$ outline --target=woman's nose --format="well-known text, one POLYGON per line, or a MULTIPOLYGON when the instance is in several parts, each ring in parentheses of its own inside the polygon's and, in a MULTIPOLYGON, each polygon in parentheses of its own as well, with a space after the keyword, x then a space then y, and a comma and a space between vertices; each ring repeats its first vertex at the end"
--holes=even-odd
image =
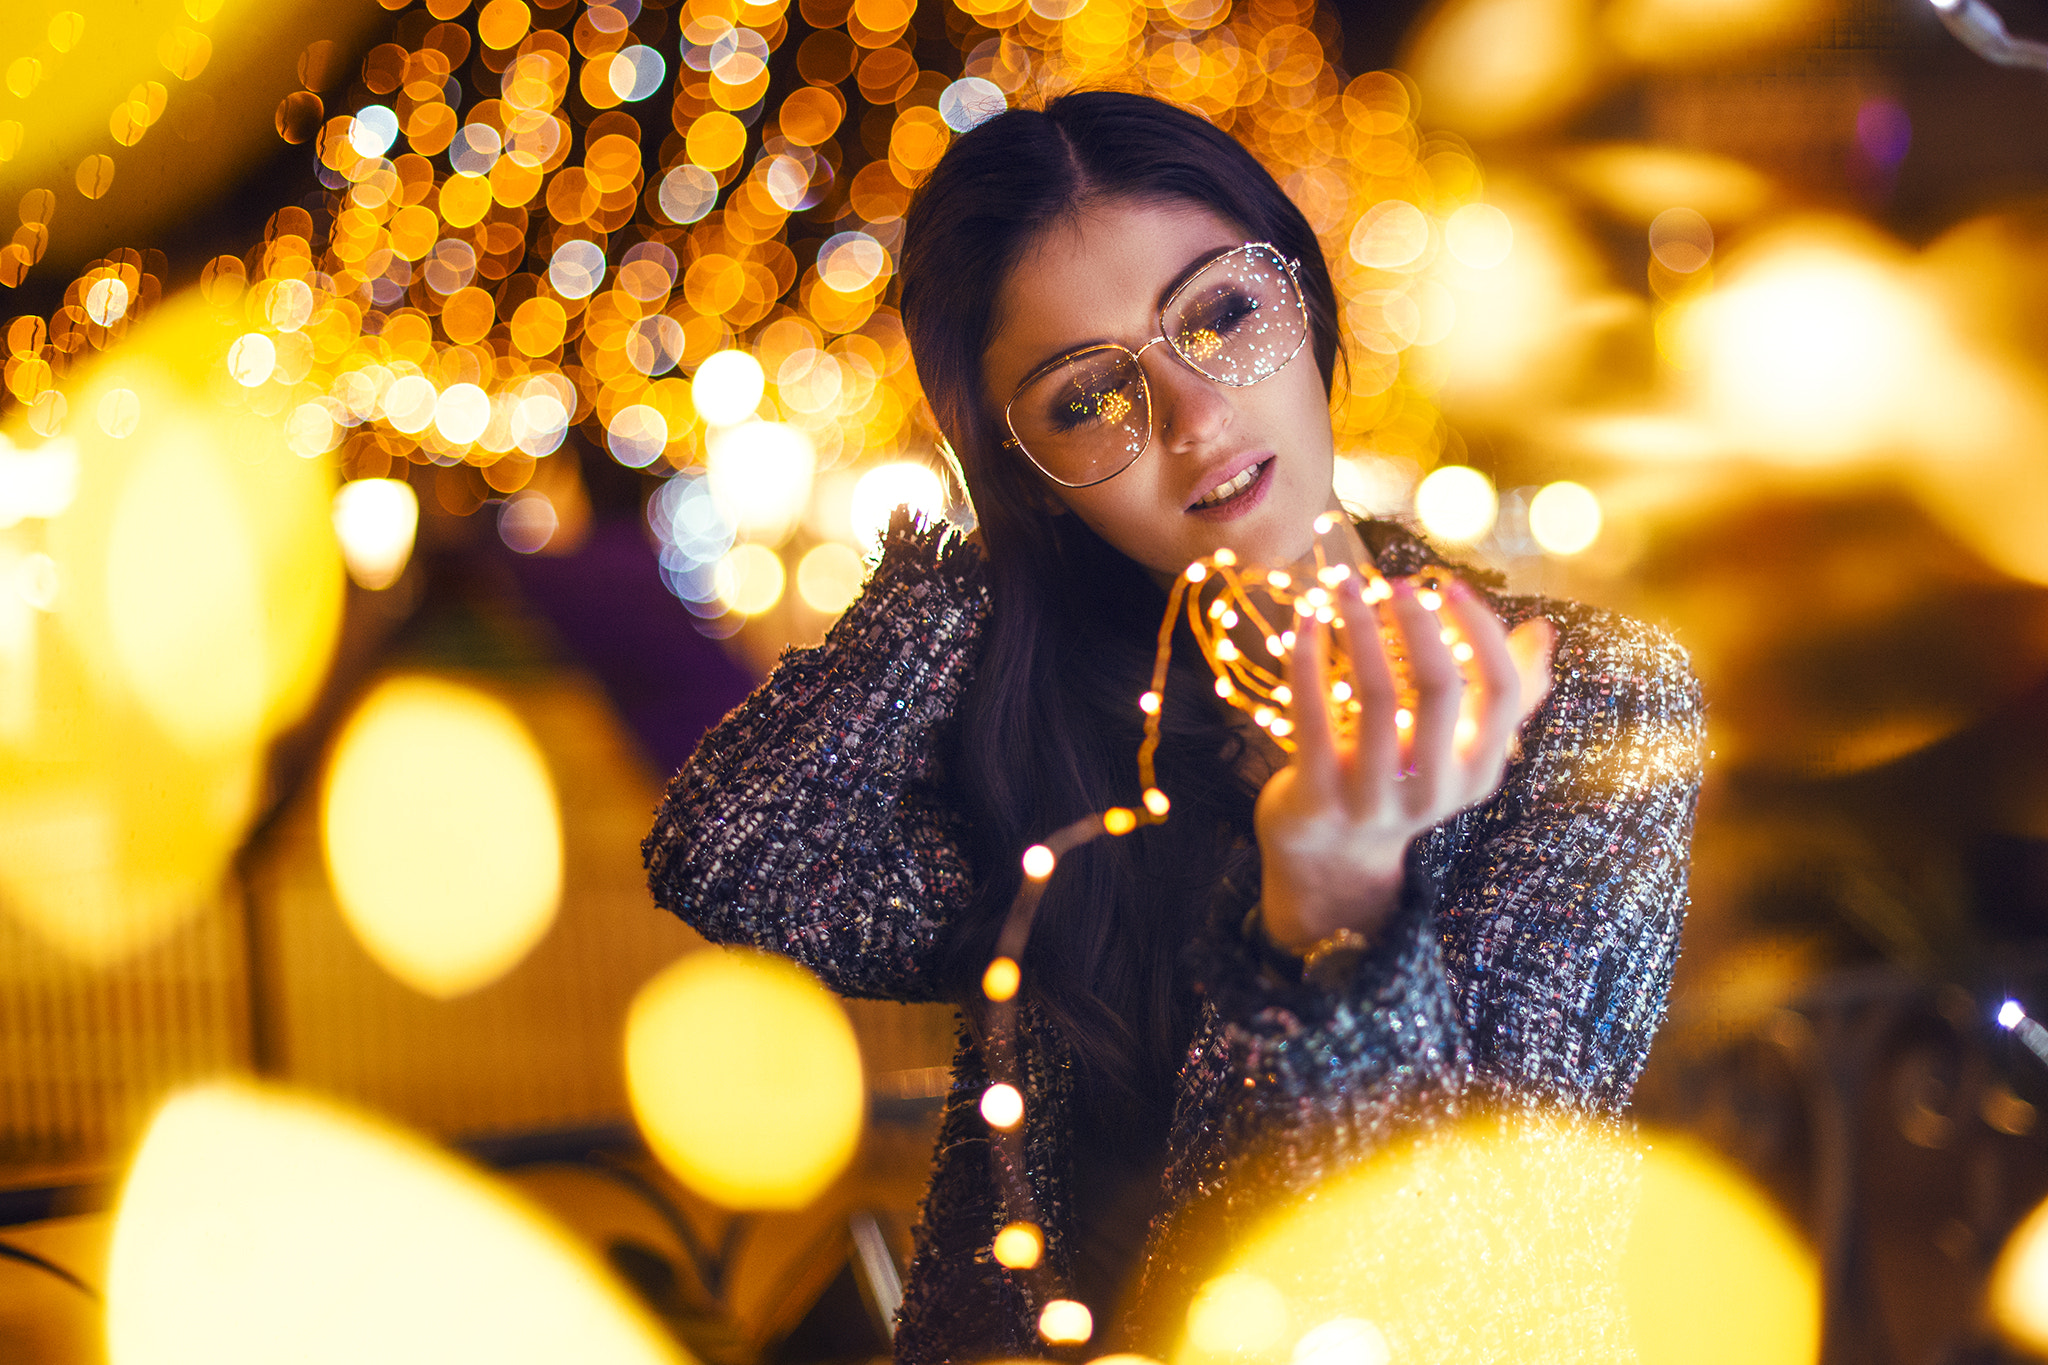
POLYGON ((1158 438, 1170 449, 1197 448, 1220 437, 1228 428, 1233 413, 1225 387, 1197 373, 1163 346, 1145 355, 1148 382, 1153 394, 1158 438))

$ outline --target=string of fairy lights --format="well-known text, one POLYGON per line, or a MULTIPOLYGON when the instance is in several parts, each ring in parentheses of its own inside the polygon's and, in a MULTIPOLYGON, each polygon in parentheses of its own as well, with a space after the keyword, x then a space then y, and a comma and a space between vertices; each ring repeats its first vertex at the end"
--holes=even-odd
MULTIPOLYGON (((1293 753, 1292 690, 1275 669, 1295 645, 1295 627, 1327 627, 1339 618, 1335 592, 1354 576, 1362 580, 1361 597, 1370 608, 1392 597, 1391 587, 1374 566, 1357 560, 1338 516, 1319 514, 1310 565, 1292 569, 1248 566, 1227 546, 1192 563, 1173 581, 1159 629, 1150 686, 1136 701, 1144 719, 1137 764, 1141 797, 1135 807, 1117 806, 1077 819, 1026 850, 1020 859, 1024 879, 1006 914, 993 956, 982 976, 985 1061, 990 1080, 977 1105, 993 1136, 989 1159, 1007 1219, 990 1242, 994 1260, 1025 1280, 1038 1310, 1039 1333, 1050 1345, 1084 1344, 1093 1334, 1092 1314, 1083 1303, 1049 1294, 1043 1266, 1045 1230, 1029 1180, 1025 1148, 1026 1090, 1019 1044, 1019 1003, 1032 924, 1049 881, 1064 856, 1104 835, 1119 837, 1168 819, 1172 801, 1157 784, 1155 761, 1161 733, 1166 680, 1178 626, 1183 617, 1216 682, 1216 695, 1245 714, 1284 752, 1293 753), (1241 630, 1255 637, 1274 665, 1255 662, 1232 634, 1241 630)), ((1348 651, 1333 651, 1327 663, 1327 704, 1333 739, 1348 744, 1363 712, 1348 651)), ((1398 633, 1381 621, 1382 642, 1395 673, 1396 726, 1404 736, 1412 726, 1415 691, 1407 676, 1398 633)), ((1421 578, 1416 600, 1433 617, 1444 605, 1440 585, 1432 574, 1421 578)), ((1472 646, 1444 627, 1454 658, 1462 664, 1472 658, 1472 646)))

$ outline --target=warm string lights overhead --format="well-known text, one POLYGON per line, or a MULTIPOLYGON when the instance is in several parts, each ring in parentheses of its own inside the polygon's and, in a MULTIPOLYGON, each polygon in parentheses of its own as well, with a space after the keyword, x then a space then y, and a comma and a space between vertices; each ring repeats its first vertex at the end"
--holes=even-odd
MULTIPOLYGON (((956 135, 997 110, 1081 84, 1138 84, 1200 111, 1247 142, 1303 207, 1332 261, 1354 351, 1334 403, 1339 439, 1431 465, 1441 444, 1433 348, 1457 319, 1460 282, 1507 256, 1514 227, 1481 199, 1478 166, 1457 139, 1417 133, 1412 85, 1389 72, 1345 82, 1329 59, 1337 33, 1303 0, 1093 0, 1085 6, 969 1, 921 15, 914 0, 683 0, 398 2, 395 24, 347 90, 335 88, 332 43, 309 47, 276 118, 279 135, 313 150, 325 202, 279 209, 258 245, 208 264, 200 288, 245 334, 224 362, 221 397, 286 423, 298 455, 336 460, 345 479, 399 478, 451 513, 491 507, 515 549, 539 550, 574 523, 575 463, 550 460, 574 430, 581 449, 683 484, 663 506, 710 505, 663 539, 663 578, 715 635, 777 605, 789 584, 827 615, 849 599, 843 555, 808 561, 825 544, 865 549, 847 494, 873 470, 910 467, 926 476, 909 495, 931 515, 945 510, 934 437, 888 291, 910 194, 956 135)), ((119 252, 78 278, 55 319, 19 319, 9 334, 8 389, 46 438, 63 430, 70 357, 118 341, 122 319, 150 301, 162 264, 119 252)), ((149 412, 105 414, 147 434, 149 412)))
MULTIPOLYGON (((85 36, 88 20, 80 10, 64 10, 51 16, 34 51, 13 59, 0 77, 15 100, 26 100, 47 80, 63 80, 65 61, 85 36)), ((81 309, 102 330, 119 321, 138 294, 139 277, 123 256, 135 256, 131 251, 91 264, 67 291, 62 312, 51 328, 81 309)), ((47 253, 59 195, 49 187, 37 187, 24 192, 17 205, 19 225, 0 251, 0 285, 18 287, 47 253)), ((212 41, 205 29, 217 15, 224 0, 183 0, 183 15, 190 23, 175 23, 162 33, 156 51, 160 67, 179 84, 195 80, 212 60, 212 41)), ((161 80, 149 79, 137 83, 109 110, 107 133, 123 149, 136 145, 164 117, 172 90, 161 80)), ((6 375, 8 390, 24 404, 32 404, 50 388, 50 371, 16 364, 17 359, 43 359, 40 339, 33 348, 21 345, 10 334, 6 375)), ((113 154, 97 151, 80 157, 71 173, 72 186, 87 200, 101 199, 112 189, 117 167, 113 154)), ((20 119, 0 119, 0 165, 13 160, 21 151, 30 131, 20 119)), ((148 278, 152 294, 160 290, 161 264, 148 278)), ((105 336, 90 340, 95 348, 106 344, 105 336)), ((67 356, 79 348, 59 345, 67 356)))
MULTIPOLYGON (((1104 835, 1119 837, 1168 819, 1172 803, 1155 778, 1166 685, 1176 630, 1184 618, 1214 678, 1218 696, 1246 714, 1285 752, 1293 753, 1295 694, 1283 679, 1285 658, 1295 645, 1295 628, 1331 625, 1339 615, 1334 592, 1354 576, 1363 583, 1363 599, 1372 609, 1392 596, 1391 586, 1369 562, 1361 563, 1350 527, 1336 514, 1323 513, 1314 520, 1315 539, 1309 564, 1281 570, 1245 565, 1227 546, 1191 564, 1175 579, 1159 629, 1150 687, 1137 701, 1145 720, 1137 758, 1141 796, 1135 807, 1117 806, 1076 820, 1022 853, 1023 881, 1005 916, 994 955, 983 974, 985 1057, 990 1079, 978 1109, 991 1131, 991 1166, 1008 1219, 990 1244, 995 1261, 1025 1278, 1041 1308, 1040 1334, 1049 1344, 1085 1343, 1093 1331, 1085 1305, 1043 1295, 1044 1223, 1029 1184, 1025 1149, 1026 1091, 1018 1042, 1018 1020, 1026 954, 1038 905, 1062 857, 1104 835), (1237 642, 1241 635, 1255 640, 1270 664, 1237 642)), ((1346 651, 1332 651, 1327 664, 1332 731, 1341 741, 1354 733, 1361 708, 1346 651)), ((1414 697, 1399 650, 1399 636, 1382 626, 1382 638, 1396 673, 1397 721, 1404 734, 1412 723, 1414 697)), ((1427 574, 1419 580, 1418 602, 1433 614, 1443 605, 1439 582, 1427 574)), ((1445 633, 1459 662, 1471 658, 1471 647, 1445 633)))

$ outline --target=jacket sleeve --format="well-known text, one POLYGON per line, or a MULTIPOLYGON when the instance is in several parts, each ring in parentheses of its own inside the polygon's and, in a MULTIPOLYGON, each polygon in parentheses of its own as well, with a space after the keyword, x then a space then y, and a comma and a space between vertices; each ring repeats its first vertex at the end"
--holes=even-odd
POLYGON ((1168 1189, 1176 1204, 1221 1192, 1225 1210, 1263 1208, 1380 1146, 1396 1131, 1481 1104, 1554 1107, 1586 1114, 1617 1114, 1626 1103, 1665 1007, 1685 898, 1687 858, 1702 755, 1701 699, 1684 652, 1664 633, 1609 613, 1559 602, 1514 597, 1496 602, 1509 624, 1542 614, 1558 627, 1551 694, 1525 725, 1501 790, 1483 804, 1424 835, 1411 848, 1402 904, 1341 984, 1286 980, 1236 936, 1212 931, 1198 970, 1211 1021, 1189 1054, 1197 1085, 1185 1086, 1168 1189))
POLYGON ((669 785, 642 849, 654 898, 714 942, 747 945, 789 956, 843 994, 905 1000, 937 998, 936 955, 950 920, 968 898, 973 880, 960 841, 960 817, 938 793, 937 746, 969 677, 988 603, 979 552, 899 511, 885 539, 882 558, 865 590, 817 647, 788 652, 759 689, 711 731, 669 785))

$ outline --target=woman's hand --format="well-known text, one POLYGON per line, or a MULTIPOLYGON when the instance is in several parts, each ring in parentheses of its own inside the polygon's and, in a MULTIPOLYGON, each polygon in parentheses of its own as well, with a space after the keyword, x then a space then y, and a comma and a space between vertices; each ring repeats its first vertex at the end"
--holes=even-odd
POLYGON ((1396 724, 1401 701, 1373 607, 1364 600, 1360 575, 1353 573, 1335 593, 1361 711, 1352 741, 1339 742, 1330 712, 1326 630, 1311 616, 1298 616, 1288 670, 1297 748, 1290 763, 1267 782, 1256 804, 1255 825, 1263 860, 1262 919, 1274 944, 1297 955, 1343 928, 1371 936, 1399 901, 1406 847, 1416 835, 1490 796, 1500 786, 1515 733, 1548 690, 1554 629, 1546 619, 1531 619, 1509 634, 1482 598, 1459 579, 1443 578, 1441 618, 1423 605, 1414 583, 1390 579, 1393 596, 1381 607, 1400 639, 1416 701, 1410 726, 1396 724), (1471 648, 1462 663, 1452 650, 1461 643, 1471 648))

